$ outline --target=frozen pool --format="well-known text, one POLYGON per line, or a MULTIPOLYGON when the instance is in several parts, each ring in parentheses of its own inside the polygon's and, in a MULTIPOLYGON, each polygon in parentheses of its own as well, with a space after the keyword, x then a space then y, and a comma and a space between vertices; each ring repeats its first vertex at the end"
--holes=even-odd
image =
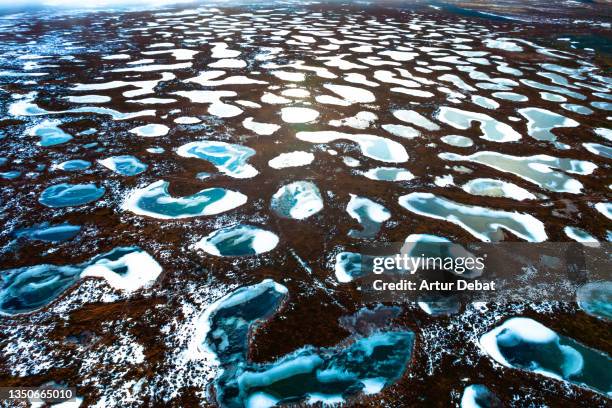
POLYGON ((366 134, 352 134, 333 131, 302 131, 295 134, 298 139, 314 143, 329 143, 340 139, 344 139, 352 141, 358 144, 363 154, 370 158, 384 162, 404 162, 408 160, 408 155, 405 149, 401 144, 386 138, 374 135, 366 134))
POLYGON ((585 386, 605 394, 610 394, 612 390, 612 361, 609 356, 601 352, 588 348, 572 339, 558 334, 536 321, 528 318, 517 317, 509 319, 481 337, 479 343, 483 351, 496 361, 504 366, 533 372, 557 379, 571 382, 579 386, 585 386))
POLYGON ((399 204, 413 213, 433 218, 447 221, 460 226, 480 240, 487 242, 501 240, 500 229, 504 229, 530 242, 542 242, 548 238, 543 223, 532 216, 525 213, 501 211, 483 207, 462 204, 427 193, 415 192, 399 197, 399 204))
POLYGON ((71 135, 62 130, 59 126, 62 122, 58 120, 44 120, 44 121, 28 129, 27 134, 30 136, 35 136, 40 138, 38 145, 45 147, 54 146, 67 142, 73 138, 71 135))
POLYGON ((120 156, 115 156, 100 160, 98 162, 107 168, 118 174, 126 176, 131 176, 139 174, 143 172, 147 169, 147 165, 143 163, 137 158, 133 156, 129 155, 124 155, 120 156))
POLYGON ((254 167, 247 163, 248 159, 255 154, 255 150, 245 146, 216 141, 198 141, 189 143, 179 147, 176 152, 182 157, 197 158, 208 161, 214 165, 218 170, 227 175, 234 178, 251 178, 259 173, 254 167))
POLYGON ((361 224, 361 230, 351 229, 348 234, 350 237, 357 238, 370 238, 376 236, 376 235, 380 229, 382 223, 391 217, 391 213, 383 206, 370 199, 352 194, 349 195, 351 197, 346 209, 350 216, 356 220, 361 224))
POLYGON ((546 155, 540 155, 524 157, 514 156, 488 151, 481 151, 465 157, 454 153, 442 153, 438 156, 444 160, 457 161, 465 161, 482 164, 504 172, 508 172, 537 185, 542 188, 554 192, 565 192, 579 194, 584 186, 579 181, 568 176, 563 172, 585 175, 591 174, 598 166, 590 162, 564 158, 558 158, 546 155), (558 169, 563 171, 553 170, 558 169))
POLYGON ((271 208, 281 217, 297 219, 299 220, 307 218, 323 209, 323 201, 319 190, 314 183, 307 181, 297 181, 283 186, 272 196, 271 203, 271 208))
POLYGON ((241 193, 217 187, 204 189, 190 196, 178 197, 171 196, 168 191, 169 181, 159 180, 143 188, 136 189, 130 194, 122 205, 123 209, 134 213, 160 219, 177 219, 218 214, 238 207, 246 203, 247 197, 241 193))
POLYGON ((77 206, 89 203, 97 200, 103 196, 105 192, 105 187, 98 187, 94 184, 73 184, 61 183, 47 188, 42 192, 39 198, 39 202, 45 206, 54 208, 63 207, 77 206))
POLYGON ((80 231, 81 227, 77 225, 73 225, 69 223, 65 223, 53 225, 46 222, 40 224, 14 231, 13 235, 17 238, 23 237, 32 240, 38 240, 50 242, 60 242, 74 238, 80 231))
POLYGON ((234 226, 219 229, 211 233, 195 244, 195 248, 200 249, 207 253, 217 256, 245 256, 258 255, 269 251, 273 249, 277 246, 279 239, 277 235, 269 231, 250 225, 239 224, 234 226))
POLYGON ((444 106, 439 108, 436 116, 438 120, 457 129, 465 130, 469 129, 474 121, 480 123, 480 128, 483 134, 481 138, 489 141, 500 142, 513 142, 521 139, 521 135, 508 125, 495 119, 488 115, 481 113, 473 112, 444 106))
POLYGON ((88 277, 97 277, 105 279, 111 287, 128 292, 150 285, 155 281, 162 270, 158 263, 147 253, 136 247, 119 247, 107 253, 99 255, 84 263, 75 265, 56 265, 46 264, 3 270, 0 276, 0 313, 9 314, 29 313, 47 305, 52 302, 81 278, 88 277))
POLYGON ((603 319, 612 320, 612 281, 597 281, 595 282, 590 282, 585 284, 578 289, 576 294, 577 302, 580 308, 589 314, 603 319))
POLYGON ((238 289, 217 301, 204 312, 199 322, 196 345, 203 355, 212 354, 222 368, 214 384, 217 401, 221 406, 252 407, 262 408, 271 407, 280 402, 302 401, 309 405, 317 402, 332 403, 343 402, 348 395, 361 393, 372 394, 380 392, 383 388, 399 379, 407 368, 414 343, 414 333, 407 331, 375 332, 366 337, 359 337, 348 345, 320 349, 310 346, 305 346, 270 363, 262 364, 251 363, 248 359, 248 348, 249 334, 252 327, 270 317, 280 306, 287 295, 287 288, 268 279, 258 284, 238 289))

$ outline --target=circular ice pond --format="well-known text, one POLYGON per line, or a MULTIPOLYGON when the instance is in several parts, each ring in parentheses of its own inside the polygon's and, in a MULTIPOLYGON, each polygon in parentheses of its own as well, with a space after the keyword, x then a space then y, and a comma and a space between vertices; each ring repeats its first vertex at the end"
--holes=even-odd
POLYGON ((225 228, 215 231, 196 243, 195 248, 201 249, 212 255, 221 256, 242 256, 255 255, 267 252, 273 249, 277 246, 279 239, 274 233, 253 226, 240 224, 235 226, 225 228))
POLYGON ((86 204, 97 200, 103 196, 105 192, 104 187, 98 187, 94 184, 71 184, 64 183, 55 185, 49 187, 43 191, 39 198, 39 202, 45 206, 53 208, 75 206, 86 204))

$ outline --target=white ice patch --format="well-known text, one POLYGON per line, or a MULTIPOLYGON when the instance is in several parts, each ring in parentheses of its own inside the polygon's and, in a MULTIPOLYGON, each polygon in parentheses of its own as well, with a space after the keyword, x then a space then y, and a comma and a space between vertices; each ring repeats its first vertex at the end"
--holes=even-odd
POLYGON ((82 271, 80 277, 99 277, 105 279, 111 287, 127 292, 132 292, 138 289, 151 286, 155 281, 162 271, 161 267, 147 252, 141 251, 134 251, 122 256, 116 260, 102 259, 89 266, 82 271), (117 269, 123 269, 125 268, 127 272, 121 273, 114 272, 117 269))
POLYGON ((254 121, 254 117, 250 117, 243 120, 242 124, 246 129, 250 130, 259 135, 267 135, 265 136, 271 135, 280 129, 280 126, 278 125, 254 121))
POLYGON ((310 217, 323 209, 323 201, 318 188, 314 183, 306 181, 297 181, 283 186, 272 196, 271 207, 276 213, 283 217, 301 220, 310 217))
POLYGON ((362 153, 367 157, 384 162, 406 162, 408 159, 408 155, 404 147, 400 144, 396 142, 379 136, 368 134, 351 134, 334 131, 319 131, 309 132, 303 131, 296 134, 296 138, 312 143, 328 143, 340 139, 344 139, 352 141, 358 144, 362 153))
POLYGON ((357 129, 366 129, 373 125, 378 118, 376 114, 366 111, 360 111, 355 116, 338 120, 333 120, 329 121, 329 125, 335 127, 348 126, 357 129))
POLYGON ((281 109, 281 118, 284 122, 289 123, 306 123, 315 121, 320 113, 313 109, 300 107, 286 107, 281 109))
POLYGON ((167 135, 170 129, 166 125, 154 124, 148 124, 131 129, 130 132, 138 136, 147 137, 158 137, 167 135))
POLYGON ((296 167, 305 166, 309 164, 314 160, 314 156, 312 153, 301 151, 292 151, 294 152, 283 153, 270 160, 268 163, 269 166, 275 169, 281 169, 291 167, 296 167))
POLYGON ((187 197, 172 197, 168 191, 169 182, 163 180, 159 180, 145 187, 133 190, 128 196, 122 205, 122 210, 131 212, 135 214, 161 219, 179 219, 192 217, 213 215, 229 211, 246 203, 248 198, 241 193, 221 188, 207 188, 187 197))
POLYGON ((472 122, 476 121, 480 123, 480 128, 483 133, 481 138, 489 141, 500 142, 513 142, 521 139, 521 135, 508 125, 498 121, 486 114, 462 110, 455 108, 442 106, 437 113, 437 119, 444 123, 449 125, 457 129, 466 130, 472 126, 472 122))
POLYGON ((328 95, 320 95, 316 97, 316 101, 323 104, 329 104, 343 106, 348 106, 359 103, 370 103, 375 102, 376 99, 374 94, 368 90, 351 86, 328 84, 324 84, 324 87, 329 90, 340 96, 340 98, 328 95))

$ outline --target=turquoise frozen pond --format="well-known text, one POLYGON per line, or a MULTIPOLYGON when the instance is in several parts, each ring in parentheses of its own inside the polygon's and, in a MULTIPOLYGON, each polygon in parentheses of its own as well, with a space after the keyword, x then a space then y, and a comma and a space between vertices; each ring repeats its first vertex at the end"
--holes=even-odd
POLYGON ((400 378, 406 370, 411 356, 414 339, 413 333, 408 331, 375 332, 365 337, 360 337, 348 345, 326 348, 304 347, 280 358, 274 362, 262 364, 251 363, 248 359, 248 333, 254 325, 270 317, 280 306, 288 294, 285 287, 270 280, 266 280, 258 284, 241 288, 222 298, 205 311, 199 324, 203 326, 199 348, 214 355, 222 370, 215 382, 215 394, 220 405, 227 407, 247 407, 268 408, 280 403, 304 401, 307 405, 319 402, 326 404, 342 403, 351 395, 377 393, 400 378))
POLYGON ((105 192, 105 187, 98 187, 94 184, 71 184, 63 183, 47 187, 41 194, 39 200, 40 203, 48 207, 66 207, 83 205, 97 200, 103 196, 105 192))
POLYGON ((283 186, 272 196, 271 203, 271 208, 281 217, 297 219, 299 220, 307 218, 322 210, 323 208, 323 201, 319 190, 314 183, 306 181, 298 181, 283 186))
POLYGON ((196 243, 195 248, 200 249, 212 255, 219 256, 246 256, 262 254, 271 250, 277 246, 279 239, 277 235, 269 231, 250 225, 239 224, 234 226, 220 229, 211 233, 207 236, 196 243))
POLYGON ((48 223, 43 223, 34 226, 17 230, 12 234, 17 238, 23 237, 32 240, 38 240, 50 242, 58 242, 68 240, 74 238, 80 231, 82 227, 65 223, 56 225, 52 225, 48 223))
POLYGON ((126 176, 133 176, 139 174, 143 172, 147 169, 147 165, 143 163, 137 158, 133 156, 129 155, 124 155, 120 156, 115 156, 104 159, 98 161, 100 164, 118 174, 126 176))
POLYGON ((604 353, 588 348, 572 339, 558 334, 538 322, 528 318, 517 317, 506 320, 503 324, 482 336, 480 340, 480 346, 489 356, 499 363, 505 366, 533 372, 546 376, 570 382, 580 386, 585 386, 607 395, 612 395, 612 359, 604 353))
POLYGON ((160 219, 176 219, 217 214, 234 209, 246 203, 247 197, 241 193, 221 188, 210 188, 202 190, 192 195, 183 197, 173 197, 168 193, 169 182, 160 180, 142 188, 134 190, 123 203, 123 209, 134 213, 160 219))
POLYGON ((162 270, 158 263, 147 253, 136 247, 119 247, 107 253, 99 255, 84 263, 75 265, 58 265, 44 264, 0 271, 0 314, 10 314, 29 313, 50 304, 80 279, 86 277, 96 277, 105 279, 111 287, 128 292, 147 286, 154 282, 162 270))

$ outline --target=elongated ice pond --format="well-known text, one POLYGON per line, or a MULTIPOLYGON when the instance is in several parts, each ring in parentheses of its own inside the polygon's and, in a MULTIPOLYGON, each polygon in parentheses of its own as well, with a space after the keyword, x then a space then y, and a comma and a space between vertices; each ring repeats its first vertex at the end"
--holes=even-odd
POLYGON ((84 263, 73 265, 62 265, 44 264, 5 270, 0 274, 0 314, 11 314, 28 313, 48 305, 83 278, 94 277, 105 279, 109 285, 116 289, 129 292, 151 285, 155 281, 162 270, 161 266, 146 252, 137 247, 119 247, 107 253, 99 255, 84 263))
POLYGON ((410 331, 375 332, 366 337, 358 337, 348 345, 327 348, 303 347, 270 363, 258 364, 249 361, 247 350, 251 328, 269 318, 278 310, 288 293, 285 287, 270 280, 266 280, 258 284, 238 289, 216 302, 204 312, 198 323, 201 327, 196 334, 196 346, 204 353, 214 355, 221 369, 215 381, 215 394, 220 406, 237 407, 271 407, 284 402, 294 402, 334 404, 345 402, 346 398, 360 393, 375 394, 401 377, 406 369, 412 352, 414 336, 410 331))

